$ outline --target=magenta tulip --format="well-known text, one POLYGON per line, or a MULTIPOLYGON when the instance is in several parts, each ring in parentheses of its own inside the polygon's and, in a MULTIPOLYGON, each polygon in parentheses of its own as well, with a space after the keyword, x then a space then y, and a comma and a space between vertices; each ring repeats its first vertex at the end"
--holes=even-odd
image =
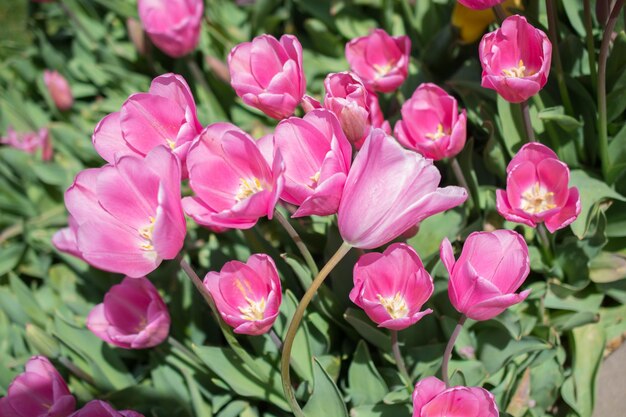
POLYGON ((97 268, 136 277, 144 276, 157 268, 163 259, 174 259, 182 247, 186 232, 186 225, 180 199, 180 164, 177 158, 164 147, 157 147, 144 158, 125 156, 118 159, 114 165, 107 165, 98 169, 87 169, 78 174, 73 185, 65 192, 65 202, 70 215, 69 228, 57 232, 53 239, 58 249, 73 254, 79 253, 81 258, 97 268))
POLYGON ((280 198, 299 207, 292 217, 315 215, 322 216, 336 213, 339 205, 344 185, 351 163, 352 148, 345 136, 334 114, 326 109, 312 110, 302 118, 293 117, 280 122, 276 128, 274 136, 275 145, 279 150, 285 161, 285 185, 280 198))
POLYGON ((350 293, 350 299, 356 304, 363 309, 370 319, 382 327, 394 330, 402 330, 414 324, 424 316, 432 312, 431 308, 420 312, 423 305, 432 294, 434 288, 432 278, 425 269, 418 255, 412 247, 402 243, 397 243, 388 247, 382 254, 373 252, 361 256, 355 265, 353 273, 354 287, 350 293))
POLYGON ((254 140, 245 132, 230 123, 216 123, 207 127, 191 147, 187 159, 187 164, 189 171, 190 185, 196 195, 182 199, 185 212, 201 225, 245 229, 253 227, 260 218, 266 216, 271 219, 274 208, 282 191, 284 183, 284 165, 280 152, 276 150, 271 167, 264 158, 254 140))
POLYGON ((493 32, 486 34, 482 39, 479 46, 479 55, 482 68, 482 86, 496 91, 506 100, 513 103, 523 102, 539 92, 547 82, 551 64, 552 46, 545 33, 529 24, 523 16, 513 15, 504 20, 500 28, 493 32))
POLYGON ((367 36, 356 38, 347 43, 345 49, 345 54, 352 71, 357 74, 370 90, 388 93, 397 89, 405 80, 408 74, 408 68, 411 46, 411 42, 409 36, 402 36, 392 37, 381 29, 375 29, 367 36))
POLYGON ((92 138, 95 149, 107 162, 114 163, 116 157, 127 155, 145 156, 154 148, 164 144, 180 158, 184 172, 186 155, 191 143, 201 131, 202 127, 197 119, 195 102, 191 92, 186 82, 182 76, 170 73, 155 78, 152 82, 148 93, 138 93, 131 95, 123 105, 120 112, 111 113, 101 120, 96 127, 92 138))
POLYGON ((145 417, 141 414, 132 410, 126 410, 118 411, 114 409, 106 402, 99 400, 92 400, 79 410, 74 413, 71 417, 145 417))
POLYGON ((488 9, 504 2, 506 0, 458 0, 459 3, 471 9, 478 10, 488 9))
POLYGON ((52 159, 53 154, 52 145, 48 129, 43 127, 36 132, 30 132, 18 133, 13 128, 8 127, 6 136, 1 138, 0 139, 0 143, 25 152, 31 154, 36 154, 37 152, 41 152, 41 159, 44 161, 48 161, 52 159))
POLYGON ((420 85, 415 91, 410 99, 404 103, 401 110, 402 118, 395 125, 395 134, 399 142, 407 148, 414 150, 431 159, 438 160, 455 156, 463 149, 466 139, 466 113, 464 109, 459 115, 457 100, 435 84, 426 83, 420 85))
POLYGON ((154 285, 145 277, 134 278, 126 277, 121 283, 113 286, 105 295, 102 303, 95 306, 88 315, 86 325, 96 336, 106 342, 125 349, 143 349, 153 347, 160 344, 168 337, 170 325, 170 317, 166 306, 154 285))
POLYGON ((324 107, 335 113, 346 136, 351 143, 360 146, 365 137, 368 135, 371 129, 368 100, 368 92, 359 77, 354 74, 347 72, 332 73, 327 76, 324 82, 325 90, 324 107))
POLYGON ((430 160, 417 153, 404 149, 393 137, 387 136, 381 129, 373 129, 354 161, 347 178, 338 212, 339 231, 345 242, 352 246, 365 249, 376 248, 394 239, 429 216, 447 210, 463 203, 467 198, 466 190, 461 187, 451 186, 439 189, 440 173, 430 160))
POLYGON ((499 417, 499 412, 494 397, 489 391, 479 387, 472 387, 458 386, 447 388, 444 382, 433 376, 420 380, 415 386, 413 393, 413 417, 499 417))
POLYGON ((45 84, 53 101, 58 109, 62 111, 68 110, 72 107, 74 100, 70 86, 67 80, 60 74, 56 71, 45 70, 43 76, 45 84))
POLYGON ((204 12, 204 0, 138 0, 138 13, 144 29, 152 41, 158 48, 171 57, 181 57, 193 51, 199 42, 200 28, 204 12))
POLYGON ((281 119, 291 116, 305 94, 306 81, 302 65, 302 48, 297 38, 291 35, 284 35, 278 40, 272 36, 264 34, 255 38, 250 42, 244 42, 234 47, 228 57, 228 61, 231 79, 231 84, 238 96, 248 105, 258 109, 270 117, 277 119, 281 119))
POLYGON ((567 165, 558 159, 557 155, 549 148, 539 143, 530 143, 523 146, 509 164, 507 168, 507 190, 496 190, 497 211, 507 220, 535 227, 540 223, 544 222, 548 230, 553 233, 557 230, 565 227, 573 222, 580 215, 581 205, 579 192, 576 187, 568 188, 569 180, 569 169, 567 165))
POLYGON ((14 379, 8 388, 6 397, 0 398, 0 417, 68 417, 75 409, 75 399, 71 394, 66 383, 58 372, 46 357, 40 356, 34 356, 25 364, 25 371, 14 379))
POLYGON ((264 254, 253 254, 246 263, 235 261, 231 261, 225 264, 220 272, 209 272, 204 279, 204 284, 210 293, 220 314, 225 322, 234 329, 234 333, 253 335, 259 335, 269 331, 278 315, 282 297, 280 280, 276 267, 272 258, 264 254))
POLYGON ((528 248, 523 238, 518 233, 508 230, 497 230, 493 232, 474 232, 468 236, 459 259, 455 261, 452 246, 447 238, 441 243, 440 250, 441 259, 450 276, 448 291, 452 305, 461 313, 474 320, 488 320, 500 314, 507 308, 524 300, 529 295, 530 289, 517 294, 515 292, 525 280, 529 273, 529 261, 528 248))

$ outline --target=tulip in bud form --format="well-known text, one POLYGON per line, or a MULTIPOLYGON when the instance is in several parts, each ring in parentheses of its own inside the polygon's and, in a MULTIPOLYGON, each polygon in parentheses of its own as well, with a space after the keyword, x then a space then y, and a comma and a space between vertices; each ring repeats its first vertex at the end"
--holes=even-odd
POLYGON ((478 10, 488 9, 504 2, 506 0, 458 0, 459 3, 471 9, 478 10))
POLYGON ((382 254, 373 252, 361 256, 355 265, 353 273, 354 287, 350 293, 350 299, 365 311, 369 318, 382 327, 394 330, 402 330, 417 322, 426 315, 432 312, 431 308, 420 312, 423 305, 432 294, 434 288, 432 278, 424 268, 420 258, 413 248, 403 243, 397 243, 388 247, 382 254))
POLYGON ((430 376, 416 383, 412 397, 413 399, 413 417, 499 417, 499 412, 494 397, 489 391, 479 387, 472 387, 458 386, 447 388, 444 382, 433 376, 430 376))
POLYGON ((132 410, 124 410, 118 411, 114 409, 106 402, 99 400, 92 400, 82 408, 70 416, 73 417, 145 417, 141 414, 132 410))
POLYGON ((469 235, 464 245, 460 258, 455 262, 452 246, 447 238, 441 243, 440 250, 441 259, 450 276, 448 291, 452 305, 461 313, 473 320, 488 320, 500 314, 507 308, 524 300, 529 294, 531 290, 525 290, 519 294, 515 293, 529 274, 529 261, 528 248, 523 238, 518 233, 508 230, 497 230, 493 232, 475 232, 469 235))
POLYGON ((56 71, 44 70, 44 82, 54 103, 59 110, 64 111, 69 110, 72 106, 74 100, 70 86, 68 82, 61 74, 56 71))
POLYGON ((48 129, 43 127, 36 132, 30 132, 18 133, 10 127, 7 130, 7 136, 0 138, 0 143, 20 150, 30 154, 34 154, 40 151, 42 160, 47 161, 51 160, 53 155, 52 145, 48 129))
POLYGON ((253 254, 246 263, 234 261, 227 262, 220 272, 209 272, 204 279, 204 284, 210 293, 220 314, 225 322, 234 329, 234 333, 253 335, 259 335, 267 332, 272 326, 278 315, 282 297, 280 280, 276 267, 272 258, 264 254, 253 254))
POLYGON ((370 131, 371 127, 368 100, 368 93, 364 85, 358 76, 352 73, 346 72, 332 73, 327 76, 324 82, 325 90, 324 107, 335 113, 348 140, 359 148, 370 131))

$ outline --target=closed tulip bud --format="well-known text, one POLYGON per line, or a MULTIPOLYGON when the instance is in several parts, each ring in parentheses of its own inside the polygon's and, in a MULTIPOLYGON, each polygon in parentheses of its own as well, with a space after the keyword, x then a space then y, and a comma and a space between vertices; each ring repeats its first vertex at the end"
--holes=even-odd
POLYGON ((138 0, 138 13, 144 29, 154 44, 161 50, 168 55, 175 58, 183 56, 193 51, 198 44, 201 24, 204 12, 204 0, 138 0))
POLYGON ((35 154, 39 152, 43 161, 48 161, 52 159, 53 153, 51 139, 47 128, 42 128, 35 132, 28 132, 18 133, 10 127, 7 130, 7 136, 0 138, 0 143, 25 152, 31 154, 35 154))
POLYGON ((365 249, 372 249, 386 244, 428 217, 461 204, 467 199, 467 192, 461 187, 451 186, 443 188, 438 188, 441 177, 439 172, 430 160, 417 153, 404 149, 393 137, 387 136, 381 129, 373 129, 354 161, 347 178, 338 212, 339 231, 345 242, 352 246, 365 249))
POLYGON ((488 9, 504 2, 506 0, 458 0, 459 3, 471 9, 478 10, 488 9))
POLYGON ((75 399, 71 394, 66 383, 58 372, 46 357, 40 356, 33 356, 26 364, 24 372, 16 377, 8 387, 6 396, 0 399, 0 416, 5 417, 68 417, 75 409, 75 399))
POLYGON ((402 107, 402 119, 397 122, 395 128, 395 134, 399 142, 408 148, 414 150, 431 159, 438 160, 456 156, 464 147, 466 140, 466 113, 464 109, 459 115, 457 100, 435 84, 426 83, 420 85, 415 91, 410 99, 405 102, 402 107))
POLYGON ((427 314, 432 313, 431 309, 420 311, 423 305, 432 294, 434 288, 432 278, 424 268, 420 258, 413 248, 403 243, 397 243, 388 247, 382 254, 373 252, 361 256, 355 265, 353 273, 354 287, 350 293, 350 299, 365 311, 369 318, 381 327, 396 330, 402 330, 414 324, 427 314))
POLYGON ((291 35, 284 35, 278 40, 272 36, 264 34, 255 38, 250 42, 244 42, 234 47, 228 57, 228 62, 231 79, 231 84, 238 96, 248 105, 258 109, 270 117, 278 120, 291 116, 304 96, 306 85, 306 81, 302 65, 302 48, 297 38, 291 35))
POLYGON ((170 316, 166 306, 157 290, 147 278, 143 277, 135 278, 125 277, 121 283, 113 286, 105 295, 102 303, 95 306, 87 317, 87 327, 99 338, 106 342, 125 349, 143 349, 153 347, 161 343, 168 337, 170 325, 170 316))
POLYGON ((92 400, 79 410, 74 413, 71 417, 145 417, 141 414, 132 410, 124 410, 118 411, 114 409, 106 402, 99 400, 92 400))
POLYGON ((517 294, 515 292, 525 280, 529 273, 529 261, 528 248, 523 238, 518 233, 508 230, 497 230, 493 232, 474 232, 468 236, 459 259, 455 261, 452 246, 447 238, 441 243, 440 250, 441 259, 450 276, 448 290, 450 301, 457 311, 474 320, 488 320, 500 314, 507 308, 524 300, 529 295, 530 289, 517 294))
POLYGON ((507 170, 507 190, 496 190, 496 201, 498 212, 507 220, 535 227, 540 223, 544 222, 549 231, 553 233, 557 230, 565 227, 573 222, 580 215, 581 205, 579 192, 576 187, 569 188, 569 169, 567 165, 558 159, 557 155, 549 148, 539 143, 529 143, 522 147, 508 165, 507 170))
POLYGON ((368 92, 359 77, 354 74, 347 72, 332 73, 327 76, 324 82, 325 90, 324 107, 335 113, 346 136, 350 142, 359 148, 371 129, 370 115, 368 101, 368 92))
POLYGON ((234 332, 239 334, 258 335, 268 332, 277 318, 282 297, 280 280, 276 267, 272 258, 264 254, 253 254, 246 263, 235 261, 229 261, 219 272, 209 272, 204 279, 204 284, 210 293, 223 320, 230 326, 234 328, 234 332))
POLYGON ((408 68, 411 46, 411 42, 409 36, 402 36, 392 37, 381 29, 375 29, 367 36, 356 38, 346 44, 345 53, 352 71, 357 74, 370 90, 388 93, 397 89, 405 80, 408 74, 408 68))
POLYGON ((62 111, 68 110, 72 107, 74 100, 70 86, 68 82, 61 74, 56 71, 45 70, 43 75, 45 84, 52 99, 58 109, 62 111))
POLYGON ((413 417, 443 417, 447 416, 452 417, 499 417, 499 412, 494 397, 489 391, 479 387, 472 387, 458 386, 447 388, 444 382, 433 376, 430 376, 416 383, 412 397, 413 399, 413 417))

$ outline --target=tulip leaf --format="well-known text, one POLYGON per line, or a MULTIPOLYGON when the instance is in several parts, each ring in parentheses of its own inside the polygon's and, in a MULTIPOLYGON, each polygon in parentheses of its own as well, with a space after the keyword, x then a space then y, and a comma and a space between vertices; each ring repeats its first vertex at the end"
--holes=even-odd
POLYGON ((348 417, 348 413, 343 399, 339 390, 334 382, 317 359, 313 358, 314 380, 313 393, 306 404, 303 408, 304 415, 307 417, 325 417, 329 416, 338 417, 348 417))
POLYGON ((350 308, 349 307, 344 315, 344 317, 357 331, 364 339, 373 344, 383 351, 388 351, 391 347, 391 341, 390 336, 372 325, 370 320, 362 311, 350 308))
POLYGON ((407 404, 377 404, 375 405, 365 405, 353 408, 350 411, 350 417, 388 417, 409 416, 411 413, 411 407, 407 404))
POLYGON ((418 233, 413 237, 409 239, 407 243, 413 247, 418 253, 425 263, 431 257, 438 254, 441 241, 445 238, 453 239, 454 237, 463 226, 465 218, 460 209, 446 211, 427 218, 420 223, 418 233))
POLYGON ((558 106, 542 109, 538 114, 539 118, 544 121, 551 121, 556 123, 562 128, 566 131, 573 131, 581 127, 582 127, 582 123, 578 120, 571 116, 564 114, 564 110, 562 106, 558 106))
POLYGON ((361 340, 358 344, 351 364, 348 370, 348 382, 352 405, 356 407, 362 405, 375 404, 382 400, 388 392, 388 388, 372 361, 366 343, 361 340))
POLYGON ((511 360, 520 355, 526 353, 543 350, 550 348, 549 344, 542 340, 534 337, 523 337, 518 341, 514 340, 510 338, 507 331, 493 328, 487 330, 479 331, 477 335, 477 342, 479 347, 478 356, 485 366, 488 373, 492 374, 499 370, 511 360))

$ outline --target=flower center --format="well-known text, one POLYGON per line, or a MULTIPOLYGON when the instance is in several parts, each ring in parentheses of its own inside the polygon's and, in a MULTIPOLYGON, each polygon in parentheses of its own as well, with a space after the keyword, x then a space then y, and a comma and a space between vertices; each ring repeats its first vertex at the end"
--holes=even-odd
POLYGON ((409 312, 407 304, 401 294, 398 292, 392 297, 387 298, 383 297, 379 294, 377 296, 380 303, 386 310, 392 319, 396 319, 403 318, 407 316, 409 312))
POLYGON ((240 185, 237 193, 235 197, 236 201, 239 202, 263 190, 263 188, 258 178, 251 179, 247 179, 241 178, 240 181, 240 185))
POLYGON ((526 68, 523 62, 524 61, 520 59, 516 67, 513 67, 509 69, 505 69, 501 71, 506 77, 517 78, 523 78, 527 76, 532 75, 531 73, 526 74, 526 68))
POLYGON ((175 150, 176 145, 175 141, 169 140, 171 139, 166 139, 166 142, 168 146, 169 146, 172 151, 175 150))
POLYGON ((154 251, 153 240, 152 242, 155 221, 156 219, 150 215, 149 220, 149 225, 138 228, 139 235, 144 241, 144 243, 140 245, 141 249, 147 251, 154 251))
POLYGON ((319 179, 321 174, 320 171, 317 171, 313 176, 309 177, 311 184, 306 186, 309 188, 314 189, 317 187, 319 179))
POLYGON ((395 62, 388 62, 387 64, 381 65, 374 64, 373 67, 374 68, 376 72, 378 77, 383 77, 387 75, 392 69, 395 65, 395 62))
POLYGON ((259 321, 263 319, 265 310, 267 306, 266 301, 264 297, 257 301, 251 299, 248 295, 253 292, 248 281, 246 280, 241 281, 240 279, 235 280, 235 284, 244 297, 247 305, 237 307, 241 313, 241 318, 248 321, 259 321))
POLYGON ((532 214, 538 214, 554 208, 557 206, 554 202, 554 192, 549 192, 540 186, 538 182, 537 182, 522 194, 522 202, 521 209, 527 213, 532 214))
POLYGON ((448 133, 444 131, 444 130, 442 123, 438 124, 436 132, 432 133, 428 133, 424 136, 432 141, 436 141, 448 135, 448 133))

